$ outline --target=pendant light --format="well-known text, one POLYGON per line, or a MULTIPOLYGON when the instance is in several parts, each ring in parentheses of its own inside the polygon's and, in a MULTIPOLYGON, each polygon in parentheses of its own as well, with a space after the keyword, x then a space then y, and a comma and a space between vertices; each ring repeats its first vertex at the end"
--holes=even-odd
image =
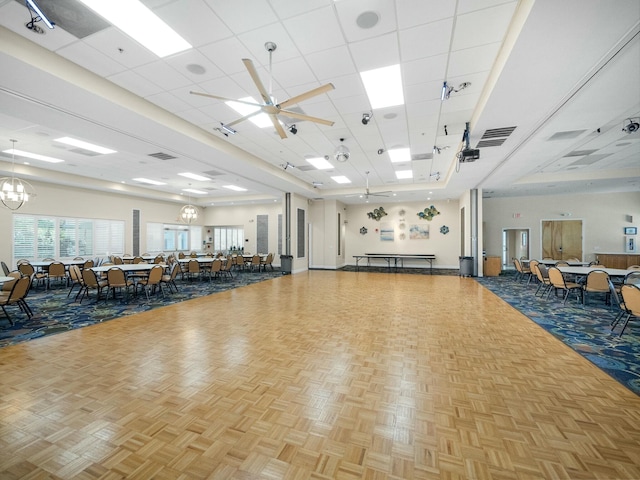
POLYGON ((180 211, 180 219, 183 223, 190 224, 198 220, 198 211, 197 207, 191 204, 190 193, 188 199, 188 204, 183 206, 180 211))
POLYGON ((0 178, 0 200, 5 207, 11 210, 17 210, 32 198, 35 196, 33 187, 26 181, 15 176, 15 142, 18 140, 10 139, 13 145, 11 150, 12 156, 12 170, 11 177, 0 178))

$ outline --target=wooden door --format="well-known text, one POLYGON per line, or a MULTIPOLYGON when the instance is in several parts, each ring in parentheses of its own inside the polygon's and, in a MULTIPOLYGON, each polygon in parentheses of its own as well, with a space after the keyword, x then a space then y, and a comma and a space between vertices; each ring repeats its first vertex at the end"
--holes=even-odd
POLYGON ((566 260, 572 258, 582 259, 582 220, 564 220, 560 221, 542 221, 542 257, 560 260, 566 260))

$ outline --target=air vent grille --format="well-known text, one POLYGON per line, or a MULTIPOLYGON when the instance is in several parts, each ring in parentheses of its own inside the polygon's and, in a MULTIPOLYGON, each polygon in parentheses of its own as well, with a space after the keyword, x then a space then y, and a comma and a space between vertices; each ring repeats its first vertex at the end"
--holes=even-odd
POLYGON ((564 156, 565 157, 578 157, 590 155, 598 150, 592 149, 589 150, 576 150, 569 153, 564 156))
POLYGON ((302 166, 298 166, 297 169, 304 172, 305 171, 316 170, 315 167, 314 167, 310 165, 300 165, 302 166))
POLYGON ((487 139, 501 137, 506 137, 510 136, 517 127, 513 126, 511 127, 506 127, 491 129, 486 130, 481 138, 482 139, 487 139))
POLYGON ((101 154, 84 149, 80 148, 75 148, 73 149, 69 149, 69 151, 74 153, 92 157, 95 156, 101 155, 101 154))
POLYGON ((491 147, 501 146, 506 140, 506 138, 500 138, 502 139, 481 140, 477 143, 476 148, 480 148, 491 147))
POLYGON ((583 134, 586 130, 578 130, 574 131, 568 131, 558 132, 553 135, 549 138, 550 141, 555 140, 562 140, 573 139, 578 137, 583 134))
POLYGON ((428 160, 433 158, 433 154, 431 153, 423 153, 419 154, 414 154, 411 156, 411 160, 413 161, 422 160, 428 160))
POLYGON ((224 173, 217 171, 214 170, 211 170, 207 171, 201 172, 205 175, 213 177, 218 176, 224 175, 224 173))
POLYGON ((174 156, 166 153, 160 152, 151 154, 147 155, 150 156, 160 160, 169 160, 177 158, 177 157, 174 156))

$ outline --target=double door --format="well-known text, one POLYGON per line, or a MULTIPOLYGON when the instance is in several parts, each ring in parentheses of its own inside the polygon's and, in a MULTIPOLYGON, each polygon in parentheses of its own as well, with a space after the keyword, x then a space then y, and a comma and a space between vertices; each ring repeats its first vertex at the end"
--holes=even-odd
POLYGON ((583 259, 582 242, 582 220, 562 220, 560 221, 542 221, 542 257, 560 260, 567 260, 572 258, 583 259))

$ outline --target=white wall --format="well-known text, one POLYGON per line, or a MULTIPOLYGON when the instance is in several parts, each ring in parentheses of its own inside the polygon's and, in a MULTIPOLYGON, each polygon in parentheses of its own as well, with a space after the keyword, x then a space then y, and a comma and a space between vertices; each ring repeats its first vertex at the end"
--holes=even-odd
MULTIPOLYGON (((204 209, 204 223, 206 227, 221 226, 239 226, 244 228, 245 239, 244 246, 245 252, 256 253, 274 253, 274 265, 280 265, 280 259, 278 249, 278 215, 283 213, 282 201, 265 204, 255 204, 231 206, 210 206, 204 209), (268 252, 256 252, 257 242, 257 215, 268 215, 268 252)), ((207 228, 204 228, 204 235, 207 236, 207 228)), ((283 234, 283 242, 282 246, 284 250, 284 231, 283 234)))
MULTIPOLYGON (((347 264, 355 265, 354 255, 371 253, 436 254, 434 265, 440 268, 458 268, 460 247, 459 202, 453 201, 414 202, 385 204, 381 202, 362 205, 348 205, 345 210, 347 223, 345 230, 345 258, 347 264), (416 225, 429 228, 429 239, 410 239, 410 225, 416 225), (429 221, 421 219, 417 214, 432 205, 441 213, 429 221), (394 237, 393 241, 381 241, 380 229, 383 224, 393 228, 394 237), (379 222, 369 218, 367 214, 382 205, 387 214, 379 222), (442 234, 439 229, 446 225, 449 229, 448 234, 442 234), (369 231, 365 236, 359 232, 363 226, 369 231), (404 209, 404 215, 399 214, 404 209)), ((405 262, 405 266, 426 267, 426 262, 405 262)))
POLYGON ((334 200, 324 200, 320 201, 314 200, 309 204, 309 211, 311 226, 311 240, 310 263, 310 268, 327 269, 334 269, 339 268, 345 265, 345 237, 346 225, 344 221, 346 217, 345 205, 334 200), (340 245, 338 245, 338 232, 340 229, 341 237, 340 245))
POLYGON ((484 212, 484 245, 487 255, 501 256, 502 248, 502 232, 503 228, 520 229, 529 228, 531 233, 530 244, 530 258, 541 258, 542 251, 541 234, 543 220, 583 220, 583 261, 593 261, 597 253, 624 253, 624 227, 640 226, 640 192, 633 193, 540 196, 505 198, 491 198, 483 200, 484 212), (628 222, 628 216, 633 217, 633 222, 628 222))
POLYGON ((178 216, 182 205, 171 202, 151 200, 125 195, 116 195, 74 187, 60 186, 36 182, 30 182, 34 186, 37 196, 15 212, 10 211, 4 207, 0 208, 0 251, 5 262, 12 262, 13 243, 12 239, 13 223, 12 217, 14 213, 63 217, 120 220, 125 221, 125 252, 132 253, 133 249, 132 226, 133 209, 140 210, 140 254, 146 249, 146 223, 151 222, 179 224, 178 216))

